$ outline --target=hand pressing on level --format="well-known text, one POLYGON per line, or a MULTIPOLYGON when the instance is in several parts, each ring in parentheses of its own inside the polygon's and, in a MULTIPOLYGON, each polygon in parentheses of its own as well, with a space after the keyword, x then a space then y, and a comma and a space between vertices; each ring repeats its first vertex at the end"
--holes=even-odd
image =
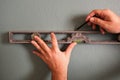
POLYGON ((72 42, 68 47, 66 50, 67 51, 60 51, 56 37, 54 33, 51 33, 51 41, 52 45, 51 47, 47 46, 47 45, 42 39, 37 36, 34 36, 34 38, 31 42, 36 48, 38 50, 33 51, 33 53, 42 59, 48 66, 51 71, 52 75, 52 80, 67 80, 67 74, 68 66, 70 59, 71 52, 74 47, 76 44, 75 42, 72 42))

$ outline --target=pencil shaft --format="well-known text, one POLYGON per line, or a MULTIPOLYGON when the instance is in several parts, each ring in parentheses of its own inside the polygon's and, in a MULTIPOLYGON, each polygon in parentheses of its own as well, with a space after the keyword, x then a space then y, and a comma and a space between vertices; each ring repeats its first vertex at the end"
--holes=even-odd
POLYGON ((83 26, 89 22, 90 21, 87 21, 85 22, 77 28, 75 29, 78 30, 83 27, 83 26))

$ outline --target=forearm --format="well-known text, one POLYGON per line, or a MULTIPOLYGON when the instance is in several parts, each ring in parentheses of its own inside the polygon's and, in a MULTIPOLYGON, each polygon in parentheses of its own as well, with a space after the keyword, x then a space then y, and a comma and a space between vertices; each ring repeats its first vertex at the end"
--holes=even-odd
POLYGON ((60 70, 57 72, 52 72, 52 80, 67 80, 67 70, 62 71, 60 70))

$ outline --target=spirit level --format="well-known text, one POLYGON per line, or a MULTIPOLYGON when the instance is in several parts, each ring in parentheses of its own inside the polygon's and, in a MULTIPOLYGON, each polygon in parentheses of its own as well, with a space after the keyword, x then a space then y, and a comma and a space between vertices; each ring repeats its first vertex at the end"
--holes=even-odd
POLYGON ((46 37, 44 36, 47 36, 52 32, 56 34, 56 36, 60 35, 64 35, 65 36, 60 39, 56 38, 58 39, 58 43, 61 44, 68 44, 74 41, 80 43, 96 44, 120 44, 120 40, 117 38, 119 38, 117 34, 112 34, 106 33, 108 34, 103 35, 98 31, 46 31, 32 32, 33 31, 29 32, 31 31, 27 32, 20 31, 16 32, 18 31, 12 31, 14 32, 9 32, 9 42, 12 43, 30 43, 30 40, 31 42, 33 36, 35 35, 40 37, 47 43, 51 43, 50 37, 49 39, 45 39, 46 37), (93 36, 98 37, 100 36, 94 36, 96 35, 101 35, 101 37, 104 36, 104 37, 108 35, 112 35, 113 36, 112 40, 111 38, 108 40, 109 39, 105 40, 106 39, 101 40, 97 40, 93 38, 92 40, 89 35, 95 35, 93 36), (21 35, 25 35, 21 37, 23 37, 23 39, 16 38, 14 37, 18 36, 21 35))

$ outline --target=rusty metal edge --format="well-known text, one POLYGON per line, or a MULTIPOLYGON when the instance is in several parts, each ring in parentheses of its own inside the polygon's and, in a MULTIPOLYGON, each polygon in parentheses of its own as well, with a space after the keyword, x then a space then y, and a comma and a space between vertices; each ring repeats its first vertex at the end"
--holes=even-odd
MULTIPOLYGON (((97 31, 10 31, 9 34, 9 42, 12 43, 21 43, 25 44, 26 43, 30 43, 30 40, 13 40, 12 38, 14 34, 31 34, 35 32, 48 34, 52 33, 52 32, 56 34, 65 34, 78 33, 91 34, 98 34, 101 32, 97 31)), ((91 44, 120 44, 120 42, 118 41, 89 41, 91 42, 86 42, 84 43, 91 44)), ((72 42, 62 42, 58 41, 59 44, 68 44, 72 42)), ((46 42, 49 43, 51 42, 46 42)))

